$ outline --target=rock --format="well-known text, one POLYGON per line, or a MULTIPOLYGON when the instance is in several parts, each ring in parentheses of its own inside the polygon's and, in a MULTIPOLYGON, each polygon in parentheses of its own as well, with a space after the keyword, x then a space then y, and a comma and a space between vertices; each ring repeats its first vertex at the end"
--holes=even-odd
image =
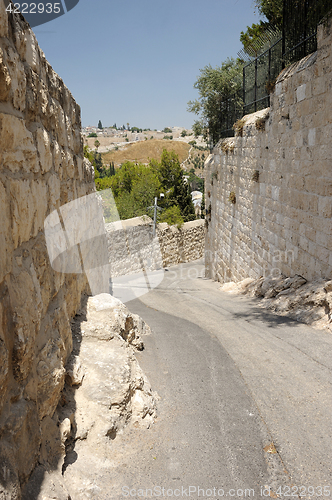
POLYGON ((298 321, 303 322, 317 328, 323 328, 332 331, 332 280, 326 281, 320 279, 310 282, 298 274, 293 277, 286 277, 281 275, 276 278, 259 278, 255 280, 247 279, 237 283, 227 283, 221 286, 221 290, 228 293, 239 293, 256 297, 261 299, 260 305, 278 314, 290 317, 298 321))
POLYGON ((126 306, 119 300, 106 293, 100 294, 89 299, 87 309, 88 320, 83 322, 81 326, 83 336, 91 338, 95 338, 101 340, 111 340, 114 336, 119 335, 128 343, 140 351, 145 347, 140 337, 141 334, 148 334, 150 330, 143 320, 136 315, 130 313, 126 306))
POLYGON ((85 373, 80 385, 65 386, 64 395, 65 405, 58 405, 57 414, 60 421, 60 433, 63 441, 72 442, 72 446, 68 446, 64 469, 64 480, 72 498, 95 498, 98 494, 100 481, 104 472, 109 469, 113 456, 112 441, 129 425, 147 428, 153 423, 156 415, 156 395, 152 392, 150 384, 141 369, 134 355, 137 339, 150 331, 148 327, 141 318, 130 313, 120 301, 107 294, 89 298, 86 308, 76 318, 72 328, 80 342, 74 343, 75 352, 80 352, 71 357, 67 366, 67 375, 76 366, 84 365, 85 373), (72 410, 72 420, 68 416, 72 410))
POLYGON ((70 500, 70 496, 62 477, 61 472, 57 471, 48 470, 43 466, 39 466, 34 471, 29 482, 24 489, 22 493, 22 500, 70 500))
POLYGON ((69 360, 66 369, 66 381, 69 385, 73 386, 77 386, 81 384, 84 376, 84 369, 81 363, 79 356, 72 355, 69 360))

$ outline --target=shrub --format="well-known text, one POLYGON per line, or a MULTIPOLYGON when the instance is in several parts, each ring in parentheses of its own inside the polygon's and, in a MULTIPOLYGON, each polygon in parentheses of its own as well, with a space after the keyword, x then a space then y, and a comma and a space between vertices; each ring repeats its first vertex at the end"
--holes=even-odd
POLYGON ((233 192, 230 192, 229 197, 229 201, 233 204, 237 203, 236 202, 236 197, 235 192, 231 191, 233 192))

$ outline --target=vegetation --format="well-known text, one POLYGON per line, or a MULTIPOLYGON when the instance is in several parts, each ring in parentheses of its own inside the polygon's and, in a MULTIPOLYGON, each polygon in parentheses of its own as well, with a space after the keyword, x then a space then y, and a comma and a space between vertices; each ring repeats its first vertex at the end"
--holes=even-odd
POLYGON ((283 0, 256 0, 255 4, 258 10, 261 15, 266 17, 269 22, 275 26, 281 29, 282 28, 283 10, 283 0))
POLYGON ((209 65, 200 70, 200 75, 194 85, 199 94, 199 98, 194 101, 188 101, 188 111, 200 116, 200 118, 194 123, 193 128, 195 136, 198 130, 201 131, 205 140, 217 136, 220 125, 220 111, 222 104, 226 98, 238 92, 242 87, 242 65, 239 59, 236 60, 232 58, 222 63, 221 67, 213 68, 209 65))
POLYGON ((172 129, 167 127, 165 127, 162 132, 166 134, 168 133, 172 133, 172 129))
POLYGON ((88 135, 89 139, 91 137, 97 137, 97 134, 94 132, 93 132, 88 135))
POLYGON ((99 120, 98 125, 98 129, 103 129, 103 128, 101 120, 99 120))
POLYGON ((120 218, 125 219, 143 215, 148 213, 152 216, 152 207, 154 198, 162 192, 166 195, 159 203, 162 209, 159 220, 171 224, 176 224, 180 227, 185 221, 195 220, 195 212, 190 193, 190 183, 187 183, 177 155, 172 151, 163 150, 160 161, 152 159, 148 165, 127 161, 116 170, 113 161, 108 169, 102 165, 101 156, 97 151, 92 151, 85 145, 84 154, 95 167, 95 180, 97 191, 111 188, 120 218))
POLYGON ((116 151, 115 149, 102 154, 103 163, 108 164, 112 161, 114 162, 116 168, 127 161, 132 161, 132 162, 148 164, 151 158, 155 158, 160 162, 163 149, 172 150, 178 155, 180 163, 181 163, 187 159, 190 146, 186 142, 156 139, 145 141, 139 141, 129 144, 123 143, 127 146, 116 151))
MULTIPOLYGON (((226 100, 233 103, 234 110, 243 104, 239 96, 243 83, 242 72, 243 60, 239 59, 228 59, 219 67, 213 68, 209 65, 200 70, 200 75, 194 85, 197 90, 199 95, 198 99, 188 102, 188 111, 193 113, 198 116, 193 125, 193 131, 195 136, 203 135, 205 140, 208 140, 214 143, 220 138, 221 116, 226 115, 228 107, 224 105, 226 100)), ((243 47, 244 53, 255 57, 268 39, 264 35, 272 26, 281 29, 282 25, 283 9, 283 0, 255 0, 255 5, 259 13, 265 20, 253 25, 246 30, 241 32, 240 37, 243 47)))
POLYGON ((188 182, 190 186, 190 191, 199 191, 203 193, 204 191, 204 179, 196 175, 195 172, 194 168, 193 167, 190 171, 189 175, 188 182))

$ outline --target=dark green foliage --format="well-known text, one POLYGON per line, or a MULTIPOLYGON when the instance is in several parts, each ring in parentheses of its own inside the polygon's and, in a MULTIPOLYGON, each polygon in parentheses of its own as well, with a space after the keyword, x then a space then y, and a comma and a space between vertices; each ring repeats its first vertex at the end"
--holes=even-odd
POLYGON ((203 190, 203 194, 201 204, 201 218, 204 219, 205 217, 205 193, 203 190))
POLYGON ((170 225, 177 225, 179 229, 184 223, 184 221, 181 215, 180 207, 176 205, 173 205, 163 211, 158 219, 158 222, 166 222, 170 225))
POLYGON ((195 175, 195 170, 193 169, 191 169, 189 175, 189 177, 188 182, 190 187, 190 191, 197 191, 204 192, 204 179, 201 178, 195 175))
POLYGON ((111 162, 110 165, 109 171, 109 175, 110 177, 114 175, 115 175, 115 169, 114 162, 111 162))
POLYGON ((152 215, 152 211, 147 209, 153 205, 155 196, 159 197, 161 191, 166 195, 158 204, 164 209, 159 216, 159 220, 180 225, 184 222, 195 219, 195 212, 190 193, 190 185, 186 183, 177 155, 173 152, 163 151, 161 161, 151 160, 148 166, 131 162, 125 162, 119 169, 114 170, 114 163, 111 163, 110 168, 106 170, 101 163, 101 155, 96 152, 90 152, 86 146, 85 154, 95 167, 95 181, 97 190, 100 191, 111 188, 121 220, 147 214, 152 215))
POLYGON ((269 22, 275 26, 282 29, 283 12, 283 0, 256 0, 255 4, 260 14, 266 17, 269 22))
POLYGON ((187 184, 184 177, 184 173, 179 162, 178 156, 172 151, 163 150, 160 163, 154 160, 150 164, 157 174, 161 185, 165 188, 165 197, 161 204, 164 208, 169 208, 174 205, 178 206, 184 222, 195 220, 195 212, 193 203, 191 197, 189 184, 187 184))
POLYGON ((200 116, 200 119, 196 121, 193 127, 195 135, 200 129, 205 139, 213 139, 214 143, 219 134, 220 126, 222 120, 223 108, 225 100, 236 93, 237 95, 235 104, 240 106, 242 100, 238 97, 242 86, 242 64, 240 60, 235 60, 231 58, 222 63, 221 67, 213 68, 209 65, 200 70, 200 75, 194 85, 199 94, 199 98, 194 101, 188 101, 188 111, 200 116))
POLYGON ((167 127, 165 127, 162 132, 166 134, 168 133, 172 133, 172 129, 167 127))
POLYGON ((103 128, 101 120, 99 120, 98 124, 98 128, 100 129, 104 129, 103 128))
POLYGON ((97 134, 94 132, 93 132, 88 135, 89 139, 91 137, 97 137, 97 134))

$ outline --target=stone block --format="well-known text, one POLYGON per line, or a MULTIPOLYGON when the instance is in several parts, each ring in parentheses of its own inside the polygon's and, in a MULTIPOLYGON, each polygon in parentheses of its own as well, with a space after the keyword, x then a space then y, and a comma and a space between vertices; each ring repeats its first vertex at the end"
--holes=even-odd
POLYGON ((319 77, 314 79, 312 83, 312 91, 313 95, 318 95, 322 94, 326 92, 327 84, 327 80, 325 75, 319 77))
POLYGON ((53 164, 53 159, 51 151, 51 140, 49 135, 47 131, 43 128, 38 128, 36 132, 37 150, 38 148, 40 168, 42 173, 46 173, 52 168, 53 164))
POLYGON ((320 216, 322 217, 331 218, 332 216, 332 199, 330 196, 326 196, 322 197, 321 195, 318 200, 318 211, 320 216))
POLYGON ((37 151, 34 143, 32 134, 26 128, 23 120, 8 114, 0 114, 0 164, 2 164, 2 168, 8 168, 11 172, 16 173, 20 171, 31 172, 37 173, 39 169, 37 158, 37 151))
POLYGON ((46 343, 42 350, 38 354, 36 362, 36 370, 38 378, 38 411, 39 419, 41 420, 46 416, 53 416, 55 410, 59 400, 60 394, 63 388, 65 375, 65 370, 63 365, 61 352, 64 348, 63 343, 59 335, 54 338, 50 338, 46 343))
POLYGON ((14 248, 12 238, 10 220, 10 200, 6 191, 4 184, 0 180, 0 211, 2 219, 0 226, 0 246, 1 250, 0 255, 0 283, 2 282, 6 274, 10 272, 12 267, 12 253, 14 248))
POLYGON ((14 322, 13 329, 13 342, 14 342, 12 359, 14 375, 17 380, 22 381, 28 376, 34 362, 35 348, 34 342, 38 331, 41 319, 41 297, 39 284, 35 282, 30 274, 23 268, 20 273, 16 275, 11 274, 6 279, 10 300, 10 304, 13 315, 14 322))
POLYGON ((12 236, 15 248, 24 242, 29 240, 33 233, 33 226, 37 207, 33 200, 30 181, 26 179, 26 180, 11 179, 10 184, 10 191, 12 211, 12 236))
POLYGON ((49 207, 48 205, 49 212, 51 212, 56 209, 60 207, 60 203, 61 183, 57 175, 54 174, 49 177, 48 181, 49 199, 49 207))
POLYGON ((7 63, 11 81, 11 101, 14 107, 20 111, 24 111, 26 104, 26 78, 24 66, 22 62, 21 62, 17 53, 12 47, 13 46, 7 45, 7 63))
MULTIPOLYGON (((0 101, 7 101, 9 98, 11 87, 11 79, 5 55, 1 47, 0 48, 0 101)), ((0 28, 1 30, 1 26, 0 24, 0 28)))
POLYGON ((8 35, 8 18, 6 10, 6 6, 4 2, 1 0, 0 3, 0 37, 7 37, 8 35))
POLYGON ((298 86, 296 90, 296 98, 297 102, 299 102, 303 101, 306 97, 306 84, 301 84, 303 85, 298 86))

